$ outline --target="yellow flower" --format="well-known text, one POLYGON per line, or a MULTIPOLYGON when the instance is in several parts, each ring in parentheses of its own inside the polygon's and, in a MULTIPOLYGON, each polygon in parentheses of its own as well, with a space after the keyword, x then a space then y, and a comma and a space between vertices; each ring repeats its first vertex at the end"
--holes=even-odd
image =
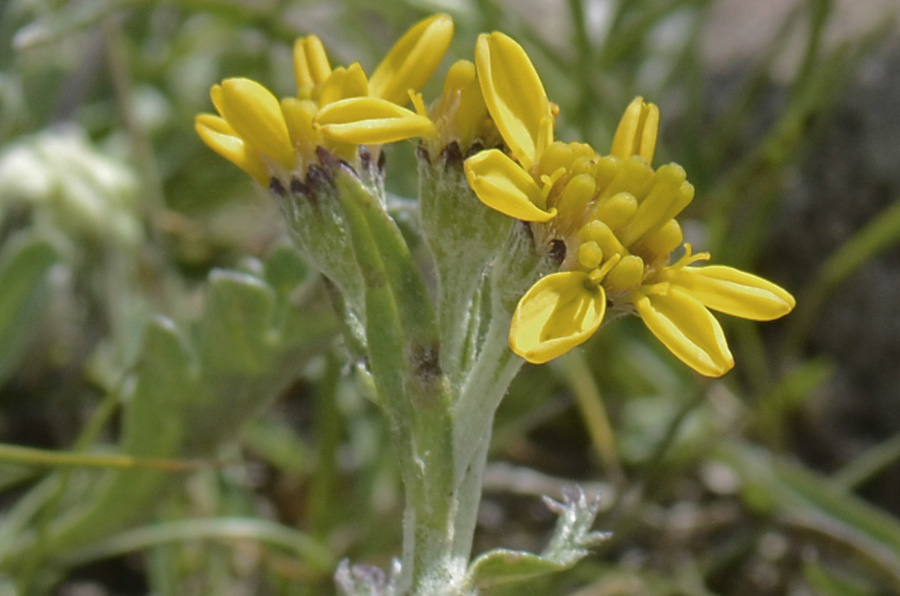
MULTIPOLYGON (((416 112, 422 119, 415 124, 429 154, 435 155, 454 142, 463 154, 477 141, 487 144, 494 144, 498 141, 496 128, 490 119, 476 74, 476 66, 468 60, 459 60, 450 67, 446 76, 442 92, 430 107, 426 106, 421 94, 410 88, 406 97, 412 97, 416 112), (430 125, 424 125, 425 120, 430 121, 430 125)), ((317 120, 328 134, 337 135, 344 141, 358 143, 364 141, 369 133, 364 123, 339 113, 337 107, 330 107, 317 120), (345 127, 344 122, 350 122, 345 127)), ((366 98, 353 98, 343 102, 342 111, 348 114, 364 106, 366 98)))
POLYGON ((417 105, 417 112, 422 113, 427 112, 434 125, 433 134, 425 139, 429 153, 435 154, 452 143, 456 143, 463 154, 467 153, 472 144, 480 140, 484 145, 498 144, 497 131, 488 115, 487 109, 477 77, 475 64, 467 60, 459 60, 450 67, 446 76, 442 93, 427 111, 423 106, 417 105))
POLYGON ((226 80, 212 88, 211 97, 220 115, 200 114, 195 118, 195 128, 202 140, 213 149, 249 173, 261 183, 268 182, 269 170, 280 166, 289 168, 293 161, 293 151, 285 122, 277 99, 265 87, 249 79, 237 78, 226 80))
POLYGON ((610 155, 602 157, 587 145, 553 141, 553 112, 538 75, 523 49, 507 36, 497 33, 480 36, 476 50, 477 73, 487 108, 512 156, 498 150, 483 151, 465 160, 467 180, 481 201, 498 211, 530 223, 537 248, 558 259, 560 271, 538 280, 519 302, 511 322, 509 341, 513 351, 533 363, 544 363, 583 343, 600 327, 607 309, 637 313, 657 338, 676 356, 704 376, 720 376, 733 367, 734 361, 721 328, 710 309, 754 320, 771 320, 787 314, 795 305, 792 295, 762 278, 724 266, 691 266, 710 257, 707 253, 692 255, 690 245, 683 245, 685 255, 670 265, 671 253, 682 246, 683 234, 675 217, 692 201, 694 191, 681 167, 673 163, 654 170, 650 165, 655 152, 659 120, 659 109, 637 97, 627 108, 614 135, 610 155))
POLYGON ((403 108, 433 74, 446 53, 453 35, 453 21, 447 14, 437 14, 418 23, 404 34, 373 73, 366 93, 327 94, 328 80, 322 83, 324 101, 320 105, 319 113, 315 120, 316 126, 325 139, 336 142, 354 144, 379 144, 428 135, 434 130, 430 119, 423 114, 403 108))
POLYGON ((409 30, 394 46, 369 80, 358 63, 332 69, 320 40, 315 35, 298 39, 294 46, 294 73, 298 90, 297 96, 279 100, 261 84, 245 78, 227 79, 211 89, 211 97, 219 115, 201 114, 195 118, 195 128, 203 141, 214 150, 246 171, 261 184, 267 184, 272 177, 285 178, 287 172, 295 169, 304 172, 316 159, 316 149, 320 146, 347 159, 353 159, 358 144, 380 144, 423 135, 433 130, 429 119, 403 107, 409 100, 409 91, 415 92, 430 78, 449 46, 453 31, 452 19, 448 15, 438 14, 422 21, 409 30))
POLYGON ((556 172, 543 173, 536 168, 547 149, 553 145, 554 118, 551 104, 535 69, 523 48, 505 34, 495 32, 479 36, 476 46, 476 63, 477 75, 488 111, 503 139, 515 159, 496 149, 480 152, 465 161, 465 172, 471 187, 483 203, 507 215, 526 221, 547 221, 556 216, 556 209, 547 209, 546 200, 555 179, 556 172))
POLYGON ((792 310, 795 304, 794 297, 777 285, 757 276, 727 266, 712 266, 692 267, 693 262, 710 259, 708 254, 691 255, 690 245, 685 245, 685 255, 675 264, 650 273, 639 288, 634 289, 630 299, 636 311, 651 332, 677 357, 700 373, 712 377, 721 376, 733 367, 734 362, 720 326, 708 309, 748 319, 764 321, 779 318, 792 310))

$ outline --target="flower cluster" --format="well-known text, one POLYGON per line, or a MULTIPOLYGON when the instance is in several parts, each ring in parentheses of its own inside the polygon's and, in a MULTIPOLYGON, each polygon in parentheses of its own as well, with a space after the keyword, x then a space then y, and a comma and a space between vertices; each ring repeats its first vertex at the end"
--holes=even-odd
POLYGON ((423 86, 436 70, 448 48, 453 34, 453 21, 447 14, 437 14, 418 23, 399 40, 368 79, 359 63, 332 69, 321 41, 314 35, 298 39, 293 48, 294 72, 298 91, 296 96, 279 100, 265 87, 248 78, 229 78, 211 89, 211 98, 219 115, 201 114, 195 118, 195 129, 208 146, 243 169, 264 186, 273 178, 283 180, 290 171, 305 172, 316 160, 317 148, 321 147, 342 158, 354 161, 358 144, 382 144, 430 134, 434 126, 428 118, 405 108, 411 94, 423 86))
POLYGON ((704 376, 721 376, 734 365, 721 328, 709 309, 755 320, 771 320, 787 314, 795 304, 793 297, 780 287, 756 276, 725 266, 691 266, 710 257, 707 253, 692 254, 689 243, 683 245, 683 255, 671 264, 671 254, 682 246, 683 232, 675 217, 692 201, 694 190, 681 167, 670 163, 655 170, 650 166, 655 152, 659 118, 657 107, 638 98, 628 107, 616 131, 609 155, 601 156, 587 145, 554 141, 554 109, 527 54, 515 41, 499 32, 479 37, 476 50, 477 72, 487 107, 512 156, 495 149, 482 152, 464 162, 468 181, 480 200, 498 211, 530 223, 537 245, 558 260, 560 270, 538 280, 519 302, 510 327, 510 345, 515 352, 535 364, 549 361, 587 340, 601 326, 608 308, 638 313, 651 332, 676 356, 704 376))
POLYGON ((697 264, 710 259, 708 253, 693 253, 676 218, 694 197, 684 169, 674 163, 652 168, 660 117, 656 107, 637 97, 624 112, 608 154, 602 155, 586 144, 554 140, 556 112, 529 57, 515 41, 500 32, 479 36, 474 63, 463 60, 451 65, 441 95, 427 108, 418 91, 436 69, 449 45, 453 27, 449 16, 437 14, 408 30, 369 79, 358 64, 332 70, 320 41, 314 35, 297 41, 293 53, 298 94, 280 101, 260 84, 247 79, 227 79, 210 93, 219 115, 198 115, 195 126, 203 141, 265 185, 273 178, 284 180, 291 171, 305 172, 319 157, 320 148, 353 164, 359 145, 374 145, 418 137, 430 156, 454 143, 464 156, 465 177, 478 199, 489 207, 529 225, 537 250, 555 261, 558 270, 537 280, 520 300, 510 323, 509 342, 513 351, 530 362, 543 364, 589 339, 610 311, 635 313, 673 354, 704 376, 720 376, 734 365, 721 327, 710 310, 756 320, 771 320, 787 314, 795 305, 793 297, 777 285, 734 268, 697 264))

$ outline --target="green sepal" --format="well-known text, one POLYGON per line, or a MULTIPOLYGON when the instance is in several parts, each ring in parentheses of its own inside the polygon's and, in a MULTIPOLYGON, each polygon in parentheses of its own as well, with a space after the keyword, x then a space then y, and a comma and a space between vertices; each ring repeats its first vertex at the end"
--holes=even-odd
POLYGON ((500 312, 507 313, 510 318, 521 298, 535 282, 543 276, 559 270, 559 263, 554 263, 549 256, 540 254, 535 246, 533 234, 529 223, 517 221, 511 229, 492 267, 491 286, 491 296, 495 313, 500 312))
POLYGON ((309 168, 305 179, 293 178, 288 187, 274 179, 269 188, 269 193, 280 207, 288 223, 292 239, 303 255, 307 262, 327 278, 338 288, 352 315, 363 320, 365 313, 363 283, 357 266, 342 207, 337 195, 329 169, 315 164, 309 168))
POLYGON ((550 509, 559 516, 554 534, 548 547, 540 554, 502 549, 487 552, 475 559, 469 567, 465 584, 467 590, 484 590, 500 586, 524 582, 540 576, 569 569, 590 553, 589 549, 608 538, 607 534, 590 531, 598 512, 600 503, 598 498, 588 499, 580 488, 564 491, 564 500, 560 503, 545 497, 545 501, 550 509))
POLYGON ((459 147, 455 143, 446 147, 433 161, 424 150, 419 152, 419 189, 422 231, 434 260, 438 286, 438 310, 442 337, 444 341, 443 360, 447 374, 453 380, 461 378, 471 363, 466 357, 466 338, 477 332, 473 327, 482 322, 478 310, 481 306, 475 298, 484 281, 485 270, 505 241, 514 220, 486 206, 475 196, 466 179, 459 147))

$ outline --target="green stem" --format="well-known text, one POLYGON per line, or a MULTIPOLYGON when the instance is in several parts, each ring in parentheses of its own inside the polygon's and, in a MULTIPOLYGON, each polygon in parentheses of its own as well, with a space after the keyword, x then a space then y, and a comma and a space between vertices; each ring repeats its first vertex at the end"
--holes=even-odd
POLYGON ((343 206, 348 230, 365 289, 366 334, 368 345, 368 362, 378 393, 378 401, 388 421, 392 444, 398 456, 405 491, 404 548, 400 592, 406 594, 428 596, 447 594, 462 581, 467 561, 454 561, 452 554, 455 514, 450 385, 440 366, 440 341, 426 289, 400 231, 378 202, 353 173, 332 163, 338 198, 343 206))
POLYGON ((205 461, 179 460, 160 458, 139 458, 126 455, 93 453, 55 451, 14 445, 0 444, 0 461, 31 466, 51 466, 141 469, 147 469, 176 472, 194 471, 209 468, 211 464, 205 461))
POLYGON ((333 554, 322 544, 308 535, 282 525, 266 520, 255 518, 227 517, 223 518, 197 519, 157 524, 121 533, 107 540, 72 554, 64 561, 71 566, 83 565, 92 561, 126 554, 168 544, 200 540, 221 540, 252 541, 292 553, 322 574, 328 573, 336 565, 333 554))
POLYGON ((454 405, 453 418, 455 455, 454 459, 455 477, 460 480, 466 476, 468 467, 474 465, 475 455, 479 452, 481 440, 486 436, 489 442, 494 415, 510 383, 521 367, 524 360, 512 353, 508 346, 508 317, 503 313, 497 313, 496 309, 481 353, 463 387, 458 402, 454 405))
POLYGON ((467 373, 468 348, 467 341, 476 330, 471 329, 477 322, 479 288, 483 286, 485 269, 505 241, 512 222, 509 218, 488 208, 475 197, 466 180, 458 147, 452 152, 449 147, 443 153, 432 157, 420 155, 419 164, 420 186, 420 210, 422 229, 434 260, 438 290, 438 319, 441 341, 441 363, 445 373, 454 386, 462 384, 467 373))
POLYGON ((471 558, 474 536, 482 494, 484 472, 491 440, 490 434, 481 437, 469 464, 466 468, 457 489, 457 497, 458 508, 453 539, 453 557, 457 560, 467 561, 471 558))

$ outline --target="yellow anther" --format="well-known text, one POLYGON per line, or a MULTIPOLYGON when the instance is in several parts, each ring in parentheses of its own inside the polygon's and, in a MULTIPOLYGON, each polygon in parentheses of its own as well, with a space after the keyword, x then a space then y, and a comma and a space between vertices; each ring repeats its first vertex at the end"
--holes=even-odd
POLYGON ((640 202, 637 212, 625 229, 621 230, 619 234, 624 245, 628 246, 653 233, 687 206, 693 197, 693 187, 685 181, 686 174, 682 167, 675 164, 669 164, 658 169, 650 182, 650 188, 645 198, 640 202))
MULTIPOLYGON (((566 171, 562 168, 559 168, 550 175, 543 175, 540 177, 541 195, 538 203, 535 203, 542 209, 548 206, 548 199, 556 183, 565 175, 566 171)), ((549 205, 549 207, 556 207, 553 205, 549 205)))
POLYGON ((596 190, 596 184, 592 176, 588 174, 580 174, 571 178, 566 185, 557 204, 557 208, 561 214, 576 213, 581 213, 593 197, 596 190))
POLYGON ((644 263, 642 259, 635 255, 627 255, 622 257, 618 264, 609 271, 604 281, 604 285, 610 294, 619 293, 627 291, 639 286, 642 280, 644 272, 644 263))
POLYGON ((597 243, 593 241, 588 241, 580 245, 578 249, 578 261, 580 266, 589 271, 597 268, 603 260, 603 252, 597 243))
POLYGON ((554 142, 545 149, 542 155, 538 170, 538 175, 549 175, 561 168, 567 170, 571 164, 574 158, 573 150, 569 145, 561 142, 554 142))
POLYGON ((595 163, 595 180, 600 188, 606 187, 614 178, 622 168, 622 161, 613 156, 604 156, 595 163))
POLYGON ((627 192, 621 192, 599 203, 592 213, 592 219, 598 219, 606 223, 610 229, 616 230, 628 222, 634 215, 637 210, 638 206, 637 200, 633 195, 627 192))
POLYGON ((652 170, 640 157, 633 157, 622 162, 620 167, 599 198, 602 201, 621 192, 629 192, 637 198, 639 203, 645 195, 647 184, 651 180, 652 170))
POLYGON ((593 241, 600 247, 604 255, 608 257, 617 254, 623 255, 628 253, 624 246, 621 244, 612 231, 606 224, 598 220, 593 220, 581 228, 578 233, 583 242, 593 241))
POLYGON ((583 155, 582 156, 576 157, 571 166, 570 171, 573 176, 577 176, 583 174, 589 174, 593 177, 595 170, 595 165, 591 156, 583 155))
POLYGON ((639 251, 650 263, 665 258, 683 242, 683 233, 680 225, 675 219, 671 219, 640 243, 639 251))
POLYGON ((608 273, 619 263, 622 258, 621 254, 614 254, 601 267, 590 272, 589 277, 593 282, 598 284, 601 283, 608 273))

